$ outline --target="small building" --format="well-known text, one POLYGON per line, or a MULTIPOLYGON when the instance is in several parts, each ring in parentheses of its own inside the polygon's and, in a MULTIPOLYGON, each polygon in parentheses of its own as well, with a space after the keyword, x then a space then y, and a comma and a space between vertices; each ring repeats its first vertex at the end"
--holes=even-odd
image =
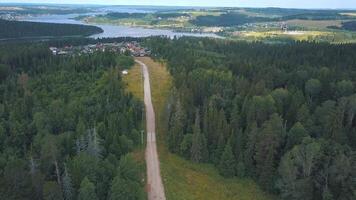
POLYGON ((58 51, 59 50, 55 47, 51 47, 49 48, 53 55, 57 55, 58 51))
POLYGON ((122 75, 127 75, 128 73, 128 71, 127 70, 123 70, 122 73, 122 75))

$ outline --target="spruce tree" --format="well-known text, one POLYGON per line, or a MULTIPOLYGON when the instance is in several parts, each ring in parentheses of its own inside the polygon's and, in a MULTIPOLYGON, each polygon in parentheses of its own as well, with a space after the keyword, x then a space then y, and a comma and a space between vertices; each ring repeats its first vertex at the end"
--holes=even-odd
POLYGON ((259 129, 257 127, 257 123, 255 122, 250 125, 250 127, 246 130, 245 130, 247 133, 247 141, 246 148, 244 152, 244 162, 246 169, 246 173, 251 176, 254 177, 255 177, 256 173, 256 167, 255 158, 257 141, 258 133, 259 129))
POLYGON ((176 103, 175 111, 172 117, 170 124, 170 128, 168 136, 168 146, 170 151, 174 153, 178 153, 179 152, 179 148, 184 136, 184 124, 185 116, 183 108, 181 105, 180 101, 178 99, 177 105, 176 103))
POLYGON ((192 145, 191 150, 191 160, 194 162, 202 162, 206 161, 208 157, 208 153, 206 139, 204 135, 204 134, 201 133, 200 124, 199 112, 197 110, 193 133, 192 145))
POLYGON ((270 119, 263 124, 263 128, 261 134, 259 135, 258 142, 256 148, 256 153, 255 158, 256 162, 256 166, 258 173, 258 181, 263 187, 267 189, 272 190, 274 186, 274 182, 276 175, 276 166, 278 162, 280 153, 279 151, 282 143, 282 140, 285 135, 285 129, 281 118, 277 114, 273 114, 270 119))
POLYGON ((97 196, 95 192, 95 185, 91 182, 90 181, 86 176, 82 181, 80 185, 79 193, 78 198, 78 200, 98 200, 97 196))
POLYGON ((296 122, 298 123, 295 123, 288 133, 287 138, 286 149, 288 150, 292 148, 294 148, 292 147, 301 143, 304 137, 308 136, 308 134, 304 127, 303 126, 300 122, 296 122))
POLYGON ((100 158, 101 156, 102 149, 101 144, 101 140, 98 135, 95 126, 92 130, 88 131, 88 143, 87 152, 91 155, 97 158, 100 158))
POLYGON ((226 177, 231 177, 235 176, 236 161, 231 148, 230 142, 227 142, 223 153, 221 157, 220 162, 218 166, 219 173, 223 176, 226 177))
POLYGON ((62 187, 64 200, 69 200, 73 199, 73 191, 72 180, 70 175, 66 166, 64 168, 64 175, 62 177, 62 187))

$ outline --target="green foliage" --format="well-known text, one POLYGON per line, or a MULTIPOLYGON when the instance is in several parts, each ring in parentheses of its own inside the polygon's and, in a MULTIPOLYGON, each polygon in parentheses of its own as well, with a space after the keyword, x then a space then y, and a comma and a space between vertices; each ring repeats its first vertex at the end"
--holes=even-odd
MULTIPOLYGON (((356 104, 353 84, 356 80, 353 59, 356 55, 355 44, 334 45, 321 43, 307 43, 271 44, 224 41, 200 38, 182 38, 170 40, 163 38, 149 38, 145 42, 155 56, 168 61, 167 65, 173 77, 174 89, 173 96, 179 100, 168 101, 168 106, 172 110, 165 116, 169 119, 168 130, 168 143, 172 152, 177 148, 181 149, 180 153, 187 158, 186 148, 195 140, 196 118, 195 110, 200 110, 199 116, 202 120, 200 124, 200 132, 205 135, 209 154, 208 162, 214 164, 222 175, 254 178, 264 189, 280 195, 283 199, 354 199, 354 194, 350 188, 354 185, 350 183, 352 159, 356 145, 356 134, 355 122, 356 104), (172 123, 177 112, 185 118, 179 124, 179 132, 175 132, 176 124, 172 123), (182 138, 179 143, 173 142, 177 137, 182 138), (320 150, 315 150, 313 146, 320 146, 320 150), (312 153, 318 152, 317 157, 312 153), (308 168, 311 172, 303 171, 308 168)), ((278 14, 279 10, 270 9, 278 14)))
MULTIPOLYGON (((112 179, 116 176, 115 172, 121 157, 133 150, 140 136, 136 130, 141 130, 142 104, 130 94, 125 91, 125 85, 121 80, 120 71, 111 67, 116 66, 116 58, 121 55, 108 52, 72 57, 56 57, 51 55, 44 44, 28 44, 24 45, 15 43, 5 45, 0 47, 0 62, 8 66, 8 76, 0 82, 0 92, 2 97, 0 103, 0 199, 54 199, 77 199, 85 176, 94 186, 84 182, 85 188, 96 192, 98 199, 107 199, 112 179)), ((82 192, 81 199, 87 199, 86 192, 82 192)))
POLYGON ((218 168, 221 175, 225 177, 233 177, 235 174, 236 163, 234 155, 233 155, 231 146, 229 142, 228 142, 225 147, 224 151, 221 157, 221 159, 218 168))
POLYGON ((221 14, 223 15, 217 16, 208 15, 206 16, 198 16, 194 21, 193 19, 192 23, 199 26, 227 26, 225 27, 231 26, 244 25, 242 24, 250 23, 266 21, 270 21, 272 19, 267 18, 257 17, 250 17, 246 15, 237 13, 230 12, 232 13, 221 14))
POLYGON ((321 89, 321 84, 319 80, 317 79, 312 79, 308 80, 305 84, 305 90, 306 94, 308 94, 311 98, 315 97, 320 93, 321 89))
POLYGON ((182 110, 181 104, 178 102, 176 105, 175 111, 171 119, 170 118, 171 130, 168 136, 168 146, 171 151, 174 152, 178 153, 179 151, 179 143, 180 145, 183 139, 184 124, 185 116, 182 110))
POLYGON ((118 56, 116 60, 117 65, 121 68, 123 69, 127 69, 133 66, 135 62, 134 63, 134 59, 130 56, 120 55, 122 56, 118 56))
POLYGON ((327 199, 336 197, 339 198, 351 199, 355 197, 349 187, 352 187, 351 180, 352 175, 351 160, 346 155, 351 151, 343 149, 340 145, 330 143, 320 140, 305 138, 301 144, 296 146, 282 158, 279 168, 280 178, 278 186, 281 190, 281 195, 283 199, 327 199), (335 187, 337 183, 340 187, 335 187))
POLYGON ((180 152, 182 156, 188 159, 190 159, 193 138, 193 134, 186 134, 184 137, 182 142, 180 146, 180 152))
POLYGON ((303 141, 303 144, 296 146, 282 158, 281 163, 279 168, 279 172, 281 175, 281 179, 279 185, 281 191, 281 195, 283 199, 312 199, 313 195, 312 182, 311 176, 314 170, 316 170, 316 163, 319 158, 320 160, 321 152, 321 146, 318 142, 313 142, 309 137, 303 141))
POLYGON ((73 198, 73 194, 74 190, 73 192, 72 181, 71 176, 66 167, 65 166, 64 173, 62 178, 62 182, 63 194, 64 200, 72 200, 73 198))
POLYGON ((290 149, 292 148, 296 145, 301 144, 303 138, 308 136, 308 134, 304 127, 303 126, 300 122, 298 122, 293 125, 293 126, 289 131, 287 134, 287 136, 286 149, 290 149))
POLYGON ((63 199, 60 186, 56 182, 52 181, 48 181, 50 182, 45 182, 43 188, 43 199, 46 200, 63 200, 63 199))
POLYGON ((132 157, 128 156, 123 156, 120 161, 119 166, 116 177, 113 180, 111 186, 109 198, 111 200, 143 200, 145 197, 144 192, 142 188, 142 183, 140 178, 138 175, 140 170, 137 166, 137 164, 133 159, 132 157))
POLYGON ((285 135, 285 129, 281 118, 277 114, 273 114, 270 119, 264 123, 261 133, 259 136, 255 154, 256 166, 258 178, 259 183, 265 188, 270 189, 268 190, 273 190, 274 180, 276 174, 276 170, 275 166, 277 165, 279 158, 279 150, 282 144, 282 140, 285 135))
POLYGON ((98 198, 95 192, 95 186, 86 176, 81 183, 78 196, 78 200, 97 200, 98 198))
POLYGON ((206 139, 204 134, 202 132, 201 134, 200 126, 200 122, 199 113, 197 110, 196 116, 193 133, 192 139, 191 152, 191 160, 194 162, 202 162, 207 161, 208 157, 208 152, 206 139))
POLYGON ((336 93, 338 97, 347 96, 351 95, 352 93, 353 95, 354 88, 353 83, 351 81, 347 80, 343 80, 338 82, 337 81, 336 87, 336 91, 337 89, 336 93))
POLYGON ((10 70, 9 66, 0 63, 0 80, 3 81, 9 74, 10 70))
POLYGON ((340 29, 348 30, 351 31, 355 31, 356 29, 356 21, 345 21, 347 22, 342 22, 342 24, 341 28, 340 27, 336 27, 332 26, 328 28, 340 29))
POLYGON ((144 13, 128 13, 116 12, 112 12, 107 14, 104 16, 112 19, 132 18, 141 18, 147 15, 144 13))
POLYGON ((101 28, 94 26, 81 25, 69 24, 64 24, 42 23, 35 22, 15 21, 9 21, 0 19, 0 38, 5 39, 21 38, 38 37, 45 37, 68 36, 86 36, 95 34, 103 32, 101 28))

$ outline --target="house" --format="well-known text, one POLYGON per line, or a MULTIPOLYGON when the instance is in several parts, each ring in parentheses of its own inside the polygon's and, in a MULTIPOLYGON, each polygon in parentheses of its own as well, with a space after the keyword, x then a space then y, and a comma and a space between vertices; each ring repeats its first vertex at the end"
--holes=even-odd
POLYGON ((128 71, 127 70, 123 70, 122 73, 122 75, 127 75, 128 73, 128 71))
POLYGON ((49 48, 53 55, 57 55, 58 51, 59 50, 55 47, 51 47, 49 48))

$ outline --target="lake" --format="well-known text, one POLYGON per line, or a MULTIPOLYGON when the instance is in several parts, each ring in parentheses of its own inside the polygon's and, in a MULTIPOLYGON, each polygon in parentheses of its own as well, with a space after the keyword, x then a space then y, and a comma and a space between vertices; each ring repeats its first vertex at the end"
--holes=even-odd
MULTIPOLYGON (((216 34, 210 33, 196 33, 174 32, 173 30, 161 29, 151 29, 138 27, 134 27, 114 25, 106 25, 98 24, 100 25, 94 24, 103 29, 104 33, 96 34, 89 37, 94 38, 101 38, 124 37, 137 37, 160 36, 167 36, 171 38, 176 37, 186 36, 203 37, 207 37, 222 38, 216 34)), ((20 20, 27 21, 38 22, 55 23, 74 24, 89 25, 85 23, 74 19, 72 19, 78 16, 78 14, 69 14, 65 15, 44 15, 31 17, 27 17, 20 20)), ((86 15, 102 14, 104 13, 86 13, 86 15)))

